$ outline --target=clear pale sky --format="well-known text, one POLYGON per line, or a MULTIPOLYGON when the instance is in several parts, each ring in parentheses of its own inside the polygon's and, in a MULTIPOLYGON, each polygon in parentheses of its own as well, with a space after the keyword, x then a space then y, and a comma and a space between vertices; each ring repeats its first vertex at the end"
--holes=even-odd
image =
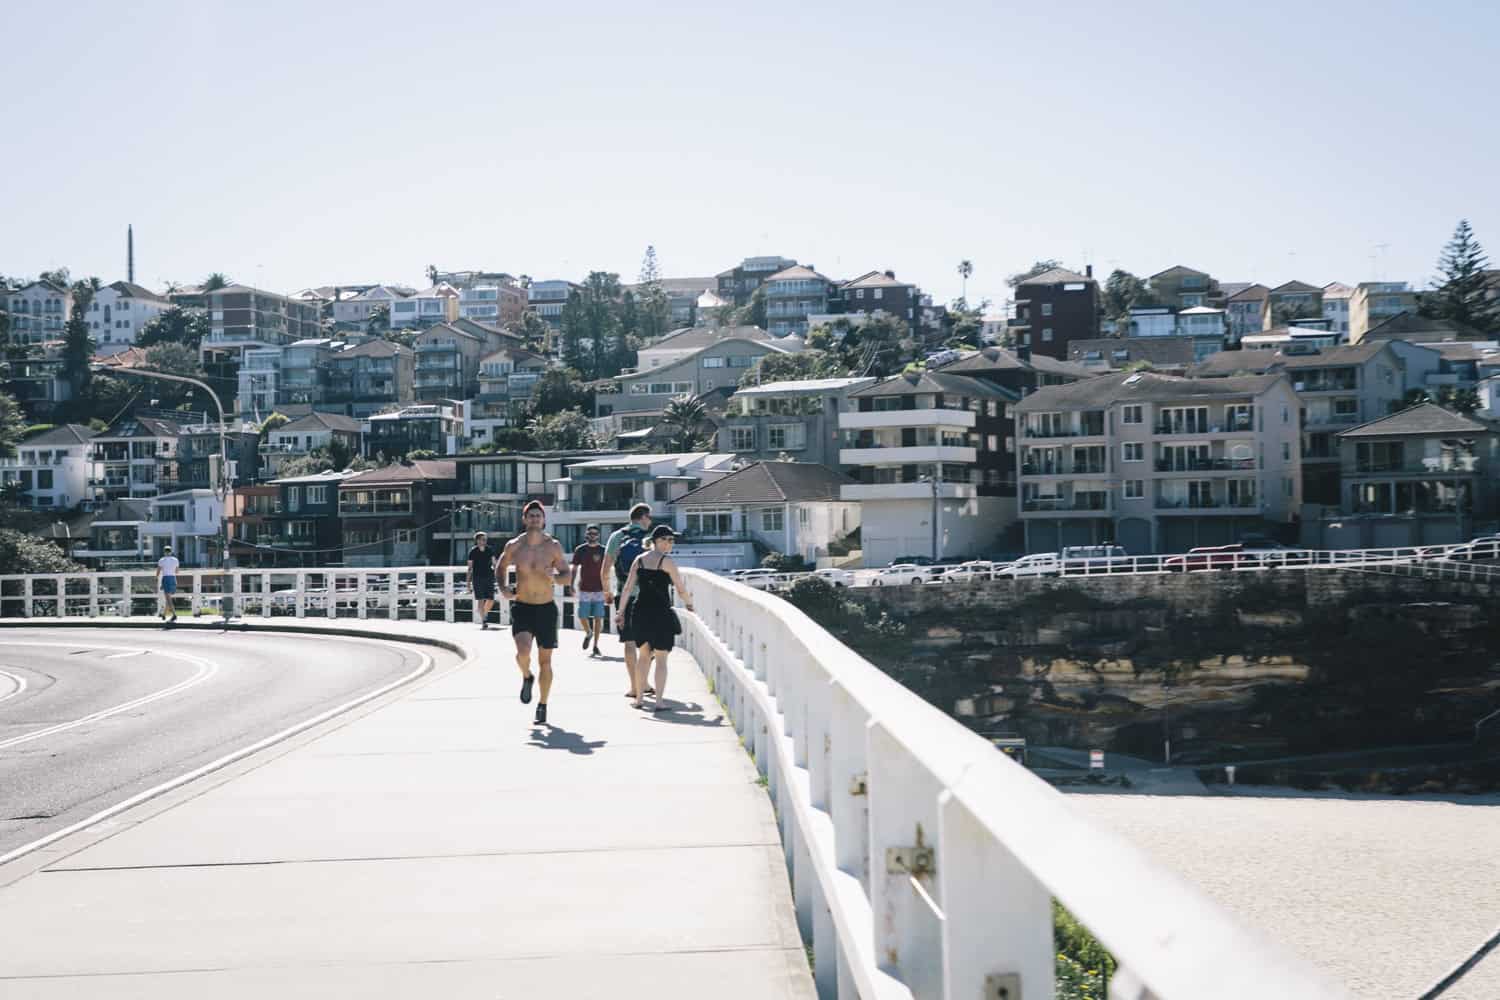
POLYGON ((1442 0, 1426 3, 1337 2, 1237 4, 1171 3, 838 3, 708 6, 688 3, 418 4, 326 2, 61 4, 11 0, 0 26, 8 123, 0 133, 7 203, 0 217, 0 273, 28 276, 57 265, 112 281, 125 276, 125 224, 135 224, 138 282, 196 281, 212 271, 281 291, 342 282, 422 282, 426 264, 578 279, 594 268, 636 277, 645 245, 654 243, 667 276, 712 275, 751 254, 785 254, 838 279, 890 267, 944 301, 959 294, 958 260, 975 262, 969 297, 1005 298, 1004 277, 1042 256, 1147 274, 1181 262, 1228 280, 1409 280, 1424 286, 1457 219, 1467 216, 1500 262, 1500 129, 1496 129, 1500 5, 1442 0))

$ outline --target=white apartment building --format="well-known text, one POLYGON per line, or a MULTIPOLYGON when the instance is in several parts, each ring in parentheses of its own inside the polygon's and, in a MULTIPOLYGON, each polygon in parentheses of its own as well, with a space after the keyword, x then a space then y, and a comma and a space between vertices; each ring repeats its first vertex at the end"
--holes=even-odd
POLYGON ((222 540, 224 509, 223 500, 210 489, 192 489, 163 494, 153 498, 148 502, 148 520, 139 527, 140 543, 148 561, 159 559, 169 544, 173 549, 173 553, 185 567, 209 567, 217 564, 222 540))
POLYGON ((1337 343, 1345 343, 1349 342, 1350 324, 1350 307, 1354 288, 1339 282, 1332 282, 1322 287, 1322 316, 1328 323, 1329 331, 1337 335, 1337 343))
POLYGON ((540 318, 555 328, 560 327, 562 311, 571 292, 578 287, 574 282, 558 279, 533 281, 527 290, 529 306, 540 318))
POLYGON ((1021 513, 1027 552, 1057 551, 1064 546, 1114 542, 1134 555, 1185 551, 1198 546, 1232 543, 1244 535, 1273 533, 1292 523, 1302 501, 1299 401, 1289 378, 1282 374, 1196 379, 1140 372, 1105 376, 1037 390, 1015 407, 1020 453, 1021 513))
POLYGON ((92 335, 96 342, 98 355, 108 356, 124 350, 133 345, 136 338, 146 324, 173 306, 167 298, 141 286, 125 281, 116 281, 98 290, 88 308, 87 317, 92 335))
POLYGON ((630 507, 642 501, 652 506, 655 523, 673 524, 669 505, 692 490, 726 476, 734 470, 735 454, 694 453, 630 454, 570 464, 566 476, 556 481, 556 507, 549 514, 549 531, 566 538, 581 537, 583 525, 599 524, 605 535, 614 528, 628 523, 630 507))
POLYGON ((446 283, 440 283, 408 297, 391 302, 390 325, 392 329, 415 327, 425 327, 442 323, 449 323, 459 319, 459 290, 446 283))
POLYGON ((376 285, 354 296, 334 303, 333 308, 333 317, 336 324, 355 326, 364 326, 379 308, 384 307, 390 317, 394 318, 396 314, 394 304, 409 297, 409 292, 382 285, 376 285))
POLYGON ((3 299, 10 314, 12 342, 19 344, 38 344, 48 340, 60 339, 63 335, 63 328, 71 315, 73 298, 69 289, 48 282, 36 281, 24 287, 6 292, 3 299))
POLYGON ((92 441, 96 433, 83 425, 65 424, 33 436, 19 443, 16 456, 0 458, 0 486, 7 490, 18 489, 20 503, 24 506, 42 509, 68 509, 89 498, 89 482, 94 464, 92 441))
POLYGON ((1002 537, 1016 521, 1016 501, 1009 473, 1014 463, 1003 426, 1019 394, 978 378, 927 371, 900 374, 850 393, 838 419, 842 440, 837 461, 854 482, 841 487, 841 500, 860 502, 863 557, 865 566, 884 566, 905 556, 945 557, 975 555, 1003 546, 1002 537))
POLYGON ((257 420, 263 419, 275 410, 278 396, 283 347, 259 347, 244 350, 242 363, 237 373, 239 412, 255 416, 257 420))

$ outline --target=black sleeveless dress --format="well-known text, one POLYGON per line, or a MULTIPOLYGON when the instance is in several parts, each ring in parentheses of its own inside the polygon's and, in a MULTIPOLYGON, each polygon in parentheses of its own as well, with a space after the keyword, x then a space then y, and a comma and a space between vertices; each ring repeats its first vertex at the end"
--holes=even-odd
POLYGON ((676 635, 680 632, 680 624, 672 607, 670 592, 671 579, 669 574, 660 568, 650 569, 645 564, 644 554, 635 564, 639 588, 631 623, 633 638, 638 644, 650 646, 653 651, 669 651, 674 648, 676 635))

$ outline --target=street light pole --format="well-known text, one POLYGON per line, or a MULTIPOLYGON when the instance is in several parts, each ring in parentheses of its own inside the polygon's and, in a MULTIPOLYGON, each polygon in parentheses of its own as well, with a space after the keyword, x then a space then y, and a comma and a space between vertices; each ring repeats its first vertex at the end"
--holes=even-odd
POLYGON ((216 392, 206 383, 190 377, 136 368, 95 364, 90 366, 94 372, 105 372, 112 375, 130 375, 188 384, 203 389, 213 401, 219 416, 218 428, 220 463, 214 495, 221 501, 221 550, 220 569, 228 570, 229 526, 227 504, 227 468, 226 419, 222 404, 216 392))

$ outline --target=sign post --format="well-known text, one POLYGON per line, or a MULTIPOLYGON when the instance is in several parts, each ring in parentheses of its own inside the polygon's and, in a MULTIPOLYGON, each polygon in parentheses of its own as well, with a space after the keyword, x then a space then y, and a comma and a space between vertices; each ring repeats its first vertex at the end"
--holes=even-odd
POLYGON ((1099 749, 1090 750, 1090 761, 1089 763, 1090 769, 1103 769, 1105 766, 1104 751, 1099 749))

